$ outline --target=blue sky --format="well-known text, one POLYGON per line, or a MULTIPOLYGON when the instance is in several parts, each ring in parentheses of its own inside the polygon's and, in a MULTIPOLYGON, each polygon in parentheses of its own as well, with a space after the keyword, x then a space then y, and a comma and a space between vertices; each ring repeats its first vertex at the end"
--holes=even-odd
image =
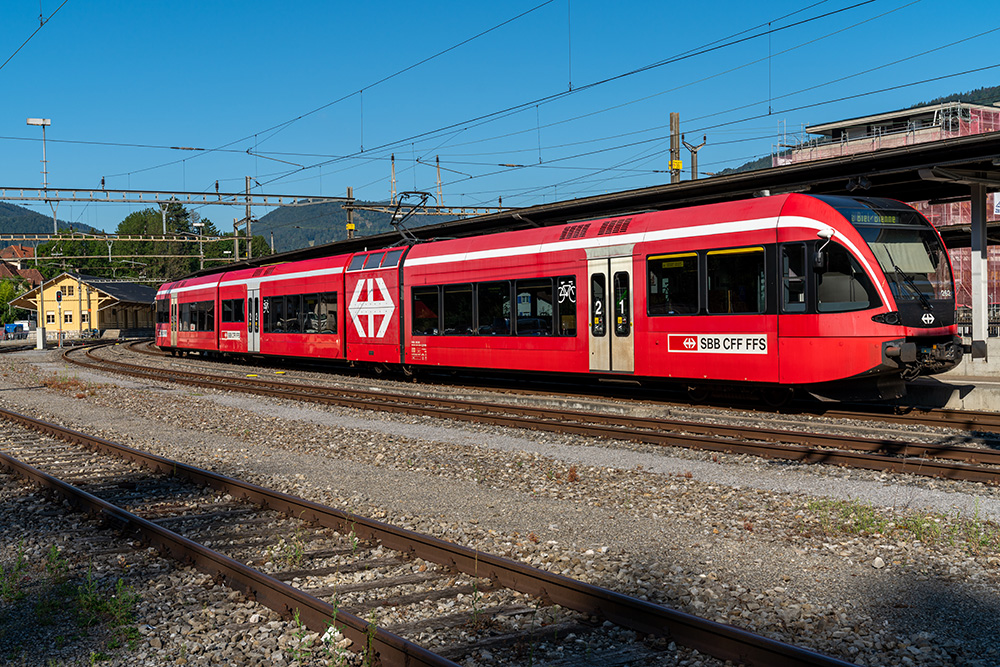
MULTIPOLYGON (((1000 83, 997 51, 1000 17, 995 1, 973 0, 957 5, 949 0, 704 1, 696 3, 565 0, 488 3, 187 1, 2 0, 0 51, 0 187, 38 187, 41 182, 41 131, 24 123, 29 116, 52 119, 46 138, 51 187, 107 188, 192 191, 241 190, 248 174, 260 193, 342 196, 351 185, 357 198, 382 201, 390 195, 390 154, 396 154, 397 190, 436 190, 435 156, 441 156, 444 204, 524 206, 669 182, 669 112, 678 111, 689 143, 708 142, 699 154, 700 170, 711 173, 767 154, 811 124, 897 109, 942 95, 1000 83), (24 45, 39 25, 39 9, 50 20, 24 45)), ((136 206, 61 204, 58 217, 111 230, 136 206)), ((199 211, 225 229, 242 210, 209 207, 199 211)))

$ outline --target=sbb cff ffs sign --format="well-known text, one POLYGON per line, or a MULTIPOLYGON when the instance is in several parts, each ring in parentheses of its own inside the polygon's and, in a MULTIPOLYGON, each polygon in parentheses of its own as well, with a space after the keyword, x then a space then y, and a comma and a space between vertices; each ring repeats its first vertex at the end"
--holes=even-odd
POLYGON ((668 336, 668 352, 739 354, 768 354, 768 336, 759 334, 678 334, 668 336))

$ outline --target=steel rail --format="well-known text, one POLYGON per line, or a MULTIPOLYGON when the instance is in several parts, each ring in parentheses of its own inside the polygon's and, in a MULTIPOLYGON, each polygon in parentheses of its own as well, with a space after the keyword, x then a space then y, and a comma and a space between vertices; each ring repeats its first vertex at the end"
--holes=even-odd
MULTIPOLYGON (((131 460, 156 472, 179 476, 287 515, 344 533, 352 530, 360 539, 378 541, 388 548, 449 567, 471 576, 488 578, 500 585, 579 612, 596 616, 641 633, 669 636, 673 641, 717 658, 755 666, 794 667, 851 667, 851 663, 777 641, 741 629, 702 618, 430 536, 420 534, 166 458, 0 408, 0 417, 54 437, 131 460)), ((158 548, 193 559, 197 567, 204 567, 262 602, 287 614, 298 607, 301 620, 312 629, 322 632, 336 611, 336 620, 344 622, 354 643, 363 647, 368 627, 364 620, 337 611, 331 606, 222 555, 203 555, 201 546, 145 520, 91 496, 84 502, 127 526, 143 530, 158 548)), ((387 667, 399 665, 455 665, 385 630, 375 631, 382 662, 387 667)), ((59 489, 69 486, 34 468, 27 473, 31 479, 59 489)), ((1 452, 3 463, 23 468, 1 452)))
MULTIPOLYGON (((387 631, 376 628, 372 633, 366 621, 307 594, 289 585, 102 499, 0 451, 0 464, 40 486, 55 490, 74 506, 101 516, 124 532, 138 533, 143 541, 154 547, 165 556, 179 561, 192 563, 197 569, 218 578, 228 587, 242 592, 252 599, 288 617, 298 610, 300 621, 311 629, 321 633, 333 624, 357 646, 365 646, 370 639, 380 663, 390 667, 400 666, 457 667, 455 663, 387 631)), ((75 433, 71 439, 78 442, 88 437, 75 433)), ((13 420, 12 413, 3 410, 2 418, 13 420)), ((46 429, 51 435, 56 430, 46 429)))
POLYGON ((1000 483, 1000 467, 994 468, 922 458, 928 456, 986 463, 1000 464, 1000 453, 985 449, 936 446, 876 439, 763 429, 759 438, 773 442, 750 442, 758 437, 758 429, 710 426, 659 419, 629 418, 623 421, 641 424, 641 428, 620 425, 622 418, 578 412, 398 395, 352 389, 348 390, 258 379, 235 378, 215 379, 203 374, 177 370, 149 369, 126 363, 102 359, 95 363, 71 359, 68 352, 64 355, 74 363, 97 369, 110 365, 121 372, 142 377, 171 376, 175 382, 228 391, 237 390, 291 400, 331 403, 352 408, 416 414, 513 427, 634 441, 650 444, 745 454, 806 463, 820 463, 865 469, 995 484, 1000 483), (695 431, 699 434, 662 432, 672 428, 695 431), (837 447, 845 443, 865 451, 854 451, 837 447), (566 421, 566 414, 583 421, 566 421), (725 431, 732 437, 713 435, 725 431))
POLYGON ((967 411, 948 408, 934 408, 930 409, 912 408, 901 409, 897 407, 890 415, 882 412, 882 406, 875 406, 867 410, 850 410, 836 409, 824 411, 820 414, 831 418, 870 419, 900 423, 954 428, 969 431, 1000 432, 1000 413, 995 413, 980 411, 967 411))

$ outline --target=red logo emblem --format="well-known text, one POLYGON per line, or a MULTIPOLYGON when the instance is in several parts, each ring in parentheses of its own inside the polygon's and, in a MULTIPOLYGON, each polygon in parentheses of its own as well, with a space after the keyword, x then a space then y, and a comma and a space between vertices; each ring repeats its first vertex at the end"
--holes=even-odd
POLYGON ((675 334, 668 336, 668 351, 679 352, 699 352, 699 346, 698 335, 692 334, 675 334))

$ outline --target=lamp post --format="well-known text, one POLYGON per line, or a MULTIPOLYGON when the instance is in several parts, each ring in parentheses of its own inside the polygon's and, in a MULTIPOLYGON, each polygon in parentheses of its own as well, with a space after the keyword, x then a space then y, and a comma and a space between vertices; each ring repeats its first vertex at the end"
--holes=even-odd
MULTIPOLYGON (((47 193, 47 177, 46 140, 46 133, 45 128, 51 125, 51 119, 43 118, 26 118, 26 124, 32 126, 41 126, 43 137, 43 157, 42 162, 43 190, 47 193)), ((58 206, 58 201, 54 204, 50 201, 46 200, 53 212, 54 234, 58 234, 57 220, 56 213, 58 206)))

